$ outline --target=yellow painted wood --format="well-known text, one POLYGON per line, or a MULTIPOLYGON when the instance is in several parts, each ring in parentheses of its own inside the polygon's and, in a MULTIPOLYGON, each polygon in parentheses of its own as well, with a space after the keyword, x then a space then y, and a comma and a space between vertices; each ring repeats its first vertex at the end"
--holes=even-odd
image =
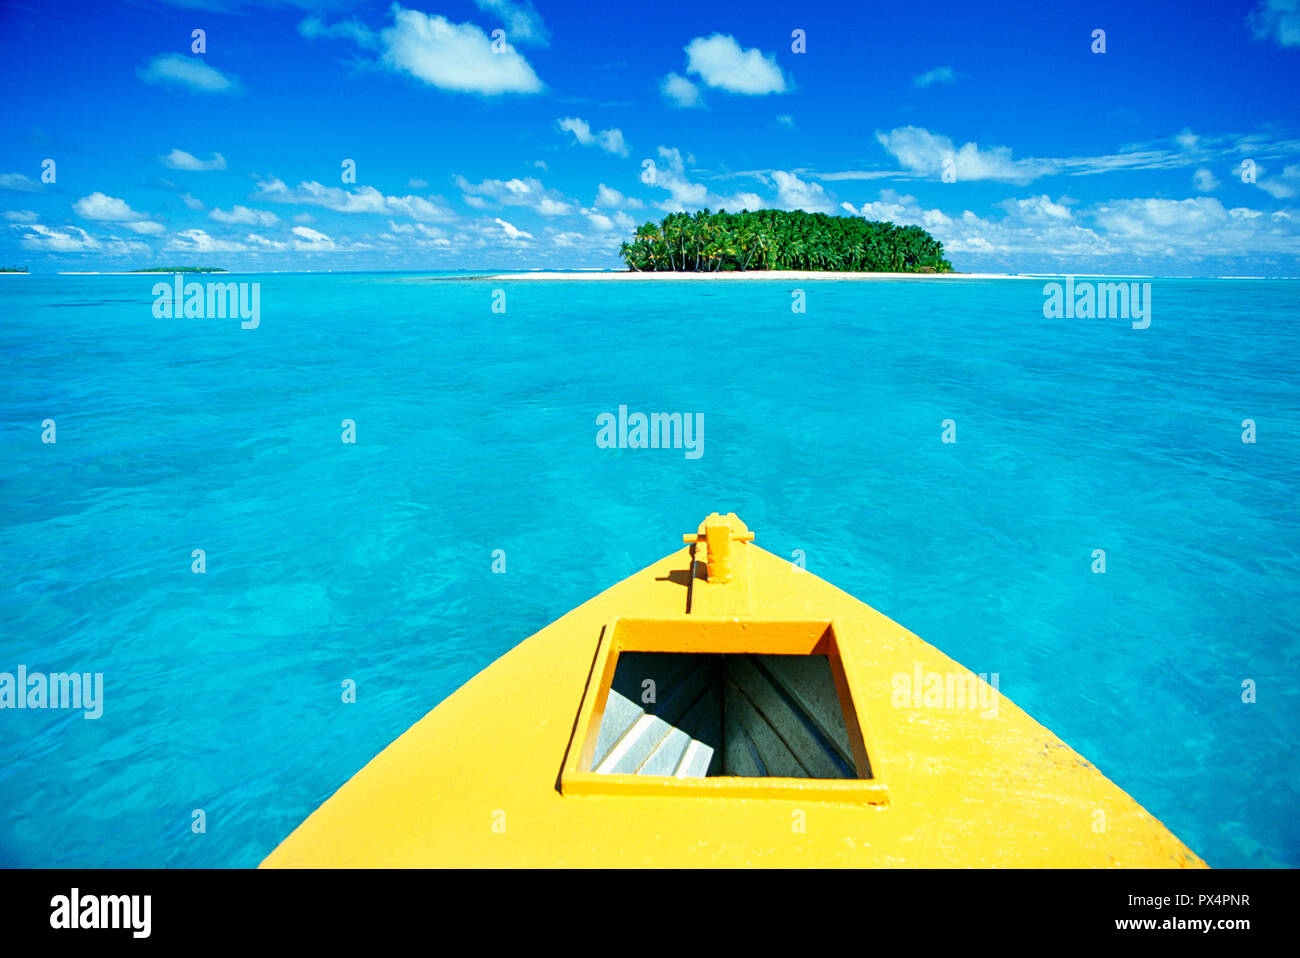
POLYGON ((581 712, 603 677, 593 674, 603 629, 617 619, 690 619, 685 611, 691 550, 680 550, 597 596, 517 646, 444 701, 359 771, 267 857, 262 867, 543 866, 607 867, 636 866, 1204 867, 1204 863, 1150 814, 1059 739, 1002 696, 995 717, 978 708, 903 707, 894 693, 896 675, 970 674, 947 656, 863 603, 815 576, 753 545, 733 540, 729 565, 740 572, 731 585, 692 580, 693 616, 710 616, 735 605, 724 591, 734 585, 746 589, 756 620, 833 621, 845 649, 844 673, 860 715, 873 775, 887 787, 887 800, 862 801, 856 780, 781 779, 804 785, 773 792, 759 779, 670 780, 658 777, 606 775, 592 792, 561 794, 560 777, 581 712))

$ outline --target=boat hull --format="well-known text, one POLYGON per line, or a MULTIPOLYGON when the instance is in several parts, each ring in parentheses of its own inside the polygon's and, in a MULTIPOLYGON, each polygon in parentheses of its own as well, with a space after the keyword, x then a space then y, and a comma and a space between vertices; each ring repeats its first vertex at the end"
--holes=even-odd
POLYGON ((628 617, 669 620, 718 610, 686 610, 691 591, 698 606, 702 599, 693 551, 683 548, 590 600, 514 648, 441 703, 349 780, 264 860, 263 867, 897 867, 1204 867, 1204 863, 1153 816, 1057 737, 999 694, 994 709, 929 702, 899 700, 900 675, 970 675, 955 661, 859 600, 789 562, 750 545, 746 585, 753 614, 770 619, 833 620, 852 652, 855 699, 870 739, 872 772, 887 788, 887 800, 829 789, 815 779, 783 779, 786 789, 765 789, 763 779, 702 778, 678 787, 672 779, 619 776, 605 788, 563 789, 584 705, 589 713, 601 640, 612 623, 628 617))

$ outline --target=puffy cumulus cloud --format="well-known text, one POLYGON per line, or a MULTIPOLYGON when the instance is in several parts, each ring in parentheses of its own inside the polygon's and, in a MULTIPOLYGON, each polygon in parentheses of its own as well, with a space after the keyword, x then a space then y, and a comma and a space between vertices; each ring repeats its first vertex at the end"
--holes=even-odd
POLYGON ((1025 199, 1007 199, 997 205, 1020 220, 1043 223, 1073 220, 1073 213, 1065 203, 1053 201, 1048 195, 1043 194, 1025 199))
POLYGON ((716 33, 708 37, 695 37, 686 46, 687 64, 686 73, 697 75, 706 86, 744 95, 761 95, 786 92, 788 88, 786 76, 776 62, 774 57, 756 48, 743 49, 732 36, 716 33))
POLYGON ((1264 0, 1248 14, 1247 20, 1256 39, 1272 42, 1281 47, 1300 47, 1300 0, 1264 0))
POLYGON ((440 221, 454 219, 454 213, 437 201, 414 195, 400 196, 389 196, 370 186, 364 186, 349 190, 338 187, 327 186, 315 181, 306 181, 291 189, 281 180, 277 178, 256 183, 256 193, 259 198, 272 202, 319 206, 336 212, 349 213, 373 213, 385 215, 401 215, 423 221, 440 221))
POLYGON ((405 9, 394 3, 393 10, 394 24, 379 33, 383 48, 380 62, 394 71, 407 74, 427 84, 451 91, 491 95, 540 92, 544 86, 527 60, 507 42, 501 53, 494 53, 490 37, 474 24, 454 24, 443 17, 405 9))
POLYGON ((502 180, 496 179, 486 179, 476 184, 457 174, 453 180, 461 191, 465 202, 478 209, 487 209, 496 206, 522 206, 527 207, 544 216, 569 215, 575 211, 576 205, 558 192, 546 189, 539 179, 534 178, 502 180))
POLYGON ((685 174, 685 163, 678 148, 658 146, 659 163, 655 165, 653 182, 648 185, 669 191, 670 199, 660 204, 661 208, 671 211, 683 210, 689 207, 702 208, 708 204, 709 190, 705 185, 690 181, 685 174))
POLYGON ((1193 183, 1196 189, 1201 192, 1210 192, 1217 188, 1220 184, 1210 169, 1202 167, 1196 170, 1193 176, 1193 183))
POLYGON ((836 206, 820 184, 804 181, 793 173, 776 170, 770 174, 777 188, 776 204, 778 208, 786 210, 804 210, 810 212, 834 212, 836 206))
POLYGON ((165 228, 150 218, 148 214, 135 211, 124 200, 96 191, 80 199, 73 204, 73 209, 81 218, 102 222, 115 222, 138 234, 155 235, 164 232, 165 228))
POLYGON ((172 169, 188 171, 206 171, 225 170, 227 166, 224 156, 219 153, 215 153, 207 160, 202 160, 186 151, 174 147, 171 152, 159 158, 162 164, 172 169))
POLYGON ((493 96, 509 93, 539 93, 544 86, 529 63, 509 41, 544 44, 550 38, 531 4, 499 0, 478 0, 480 7, 497 15, 506 25, 506 39, 494 50, 494 41, 483 29, 471 23, 454 24, 443 16, 406 9, 396 2, 390 8, 393 24, 376 32, 357 19, 330 24, 313 15, 300 22, 298 31, 310 39, 345 39, 378 54, 378 65, 394 73, 408 75, 428 85, 449 91, 493 96))
POLYGON ((187 192, 182 194, 180 198, 187 207, 192 210, 200 210, 204 209, 204 204, 199 200, 187 192))
POLYGON ((693 108, 702 106, 703 102, 699 88, 690 80, 675 72, 669 72, 660 84, 660 92, 668 101, 678 107, 685 108, 693 108))
POLYGON ((55 253, 96 253, 108 256, 140 255, 149 252, 149 247, 142 242, 122 239, 114 236, 97 237, 78 227, 51 228, 39 223, 14 224, 11 228, 19 231, 21 248, 28 250, 55 253))
POLYGON ((1000 202, 1003 217, 982 217, 967 209, 958 214, 921 206, 913 196, 883 190, 879 199, 860 205, 842 204, 845 211, 871 219, 922 226, 940 241, 958 269, 981 268, 1014 269, 1024 272, 1186 272, 1186 264, 1263 255, 1294 270, 1296 248, 1300 248, 1300 215, 1290 209, 1271 213, 1245 208, 1227 208, 1212 196, 1175 200, 1152 198, 1111 200, 1078 210, 1044 196, 1000 202))
POLYGON ((600 182, 593 206, 605 208, 616 208, 639 209, 644 207, 644 203, 640 200, 626 195, 600 182))
POLYGON ((137 221, 146 219, 148 215, 134 211, 124 200, 96 191, 80 199, 73 204, 74 211, 83 218, 102 221, 137 221))
POLYGON ((534 236, 530 233, 519 229, 509 222, 499 218, 494 218, 494 221, 504 233, 509 240, 516 241, 534 240, 534 236))
POLYGON ((1173 138, 1182 149, 1190 151, 1197 149, 1199 141, 1199 137, 1187 127, 1173 138))
POLYGON ((147 83, 181 89, 200 94, 229 94, 238 92, 240 85, 237 77, 227 75, 202 60, 177 53, 156 55, 146 66, 137 69, 137 77, 147 83))
POLYGON ((581 211, 593 228, 599 232, 609 232, 617 229, 626 232, 635 228, 636 222, 631 216, 624 212, 618 211, 607 213, 595 208, 588 208, 581 211))
POLYGON ((280 221, 275 214, 268 211, 255 210, 241 205, 236 205, 229 212, 214 208, 209 214, 211 219, 224 224, 233 224, 271 226, 280 221))
POLYGON ((1024 183, 1053 171, 1052 164, 1036 160, 1014 160, 1008 147, 994 147, 983 150, 971 141, 957 148, 951 139, 920 127, 908 126, 876 133, 877 140, 905 169, 923 175, 939 177, 946 162, 953 161, 956 180, 961 181, 991 180, 1016 183, 1024 183))
POLYGON ((588 122, 575 116, 557 119, 557 127, 562 131, 570 133, 574 136, 576 142, 584 146, 598 145, 602 150, 615 155, 626 157, 629 152, 622 131, 616 127, 593 133, 588 122))
POLYGON ((550 34, 532 3, 527 0, 520 2, 513 0, 475 0, 476 5, 483 11, 494 15, 505 29, 508 41, 517 43, 545 46, 549 44, 550 34))
POLYGON ((1092 219, 1112 237, 1139 254, 1155 254, 1171 251, 1199 257, 1218 255, 1230 250, 1294 254, 1300 243, 1300 219, 1294 211, 1282 210, 1271 213, 1244 207, 1227 208, 1215 197, 1197 197, 1183 200, 1156 198, 1117 200, 1098 204, 1092 219))
POLYGON ((937 84, 954 84, 960 75, 949 66, 939 66, 913 77, 914 85, 919 88, 925 88, 937 84))

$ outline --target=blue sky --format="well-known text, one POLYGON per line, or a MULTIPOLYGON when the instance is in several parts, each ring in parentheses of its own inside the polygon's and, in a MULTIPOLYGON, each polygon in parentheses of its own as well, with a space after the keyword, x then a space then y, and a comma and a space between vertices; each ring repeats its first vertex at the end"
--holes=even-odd
POLYGON ((200 0, 47 3, 0 3, 0 49, 6 94, 0 136, 0 265, 28 265, 33 271, 129 269, 170 264, 214 265, 234 269, 430 269, 616 266, 616 249, 638 224, 677 209, 799 208, 923 225, 942 242, 961 270, 1186 275, 1300 275, 1300 0, 1063 4, 1036 2, 899 4, 887 11, 862 3, 672 0, 643 4, 493 0, 406 0, 402 3, 200 0), (1093 53, 1095 30, 1105 30, 1105 53, 1093 53), (204 30, 204 53, 193 52, 195 29, 204 30), (355 161, 355 183, 345 180, 344 160, 355 161))

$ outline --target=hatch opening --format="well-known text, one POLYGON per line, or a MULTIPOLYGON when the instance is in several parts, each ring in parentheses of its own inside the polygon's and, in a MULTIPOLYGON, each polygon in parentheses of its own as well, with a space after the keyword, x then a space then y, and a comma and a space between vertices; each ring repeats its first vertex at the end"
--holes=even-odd
POLYGON ((854 695, 853 666, 844 659, 834 623, 691 618, 658 620, 617 620, 605 629, 561 778, 561 791, 567 794, 706 790, 710 794, 778 795, 783 790, 830 800, 887 803, 886 795, 854 695))

